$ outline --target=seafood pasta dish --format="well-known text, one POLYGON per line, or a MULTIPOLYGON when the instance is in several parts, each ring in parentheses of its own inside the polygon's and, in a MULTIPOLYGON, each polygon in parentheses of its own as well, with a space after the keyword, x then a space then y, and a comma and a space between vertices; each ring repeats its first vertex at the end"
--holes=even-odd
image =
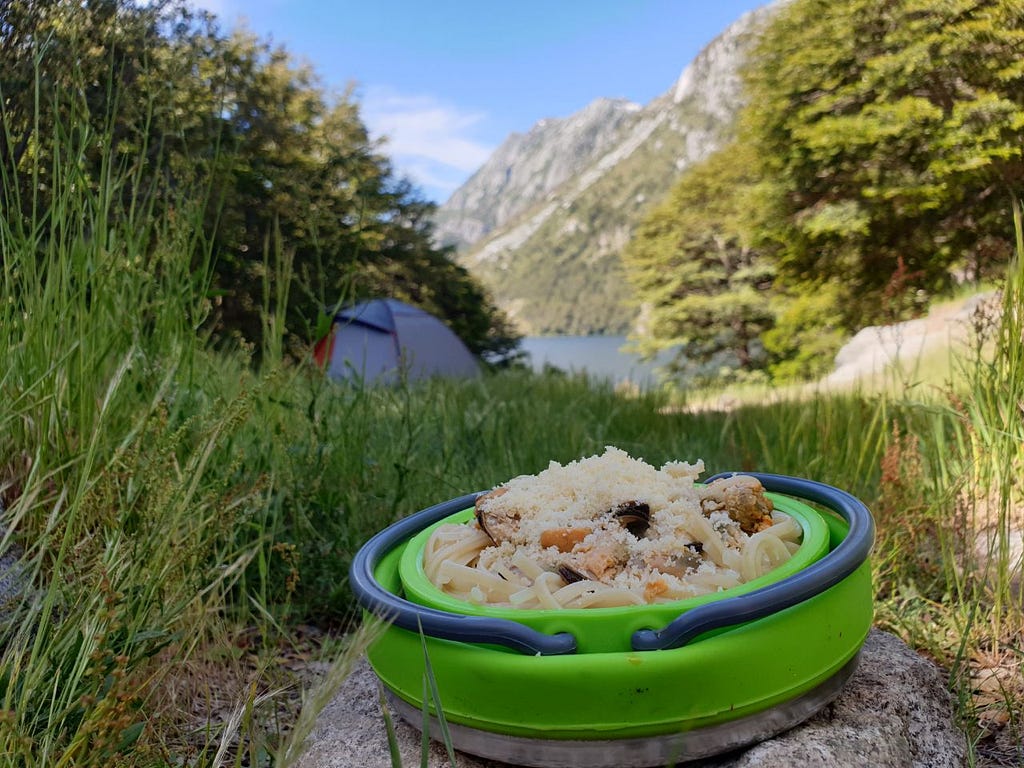
POLYGON ((602 454, 561 465, 554 462, 538 474, 518 476, 476 499, 475 519, 466 524, 443 524, 433 531, 423 551, 423 570, 430 581, 449 595, 478 604, 534 609, 607 607, 678 600, 727 589, 758 577, 786 562, 799 547, 803 531, 798 521, 774 509, 757 478, 738 475, 701 486, 695 482, 704 463, 668 462, 660 470, 610 445, 602 454))

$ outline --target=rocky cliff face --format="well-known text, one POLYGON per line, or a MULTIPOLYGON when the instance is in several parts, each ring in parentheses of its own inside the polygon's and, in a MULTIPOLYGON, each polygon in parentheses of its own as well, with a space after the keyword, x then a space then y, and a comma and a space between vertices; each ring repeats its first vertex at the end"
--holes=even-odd
POLYGON ((739 69, 759 27, 777 6, 773 5, 745 14, 710 44, 687 66, 671 89, 644 107, 602 99, 567 119, 542 121, 524 136, 513 135, 478 172, 437 211, 439 238, 459 245, 461 261, 490 287, 498 302, 526 334, 626 333, 635 314, 618 256, 646 211, 666 194, 685 168, 709 155, 730 138, 742 97, 739 69))
POLYGON ((565 181, 579 173, 617 141, 621 127, 641 106, 624 100, 598 99, 568 118, 540 120, 527 134, 512 133, 486 162, 439 210, 435 218, 437 240, 444 245, 453 244, 460 248, 470 246, 504 225, 555 190, 565 181))

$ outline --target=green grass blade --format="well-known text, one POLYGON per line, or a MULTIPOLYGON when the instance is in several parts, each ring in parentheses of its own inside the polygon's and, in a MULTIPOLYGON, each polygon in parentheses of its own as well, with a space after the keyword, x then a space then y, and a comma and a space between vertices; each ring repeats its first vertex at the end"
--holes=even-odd
POLYGON ((422 688, 421 723, 421 768, 428 768, 429 764, 430 740, 430 729, 431 723, 429 701, 428 683, 426 674, 424 675, 422 688))
POLYGON ((440 696, 436 680, 430 661, 425 635, 420 624, 419 631, 424 656, 425 678, 429 685, 431 699, 436 715, 443 742, 447 751, 451 768, 457 768, 455 755, 447 722, 442 709, 440 696))
POLYGON ((389 754, 392 768, 402 768, 402 761, 393 720, 384 693, 383 686, 378 680, 378 697, 380 708, 384 722, 386 731, 389 750, 389 754))

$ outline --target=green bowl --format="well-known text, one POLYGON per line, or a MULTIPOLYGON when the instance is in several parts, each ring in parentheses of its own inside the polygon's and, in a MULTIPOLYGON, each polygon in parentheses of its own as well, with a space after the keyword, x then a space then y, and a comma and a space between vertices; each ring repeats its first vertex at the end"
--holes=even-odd
POLYGON ((450 596, 433 584, 424 572, 422 553, 431 534, 441 524, 469 522, 475 514, 472 508, 461 511, 428 527, 410 539, 398 563, 400 583, 407 599, 415 603, 453 613, 510 619, 547 634, 569 632, 577 638, 578 653, 601 653, 631 650, 630 639, 634 631, 642 629, 659 629, 686 611, 709 602, 747 593, 795 574, 821 558, 829 551, 829 529, 821 515, 805 504, 786 496, 768 494, 776 509, 796 519, 803 531, 801 546, 790 559, 768 573, 730 589, 677 601, 607 608, 527 609, 479 605, 450 596))
MULTIPOLYGON (((872 621, 872 594, 869 561, 865 559, 850 575, 811 598, 760 619, 708 633, 680 647, 657 651, 582 651, 584 645, 620 645, 631 626, 661 625, 649 616, 640 621, 621 619, 637 609, 587 609, 588 616, 611 610, 621 623, 606 640, 595 640, 576 621, 587 617, 550 617, 551 626, 578 631, 581 653, 547 656, 523 654, 501 647, 442 639, 391 625, 367 652, 371 665, 389 691, 414 709, 433 710, 430 697, 424 702, 427 679, 434 680, 447 722, 472 729, 530 739, 607 740, 677 734, 729 722, 765 710, 813 690, 840 672, 858 654, 872 621)), ((414 564, 421 548, 410 541, 383 555, 372 572, 382 587, 398 596, 403 593, 401 563, 407 558, 414 564)), ((783 510, 799 516, 810 536, 824 526, 827 547, 833 551, 846 536, 847 525, 834 516, 792 509, 787 498, 783 510)))

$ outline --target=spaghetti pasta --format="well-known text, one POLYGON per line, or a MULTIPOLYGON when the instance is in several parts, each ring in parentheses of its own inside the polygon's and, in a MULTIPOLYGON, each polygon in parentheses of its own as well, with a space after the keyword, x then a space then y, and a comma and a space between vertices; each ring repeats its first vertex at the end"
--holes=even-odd
POLYGON ((659 470, 609 445, 604 454, 561 465, 554 462, 535 476, 519 476, 478 499, 476 520, 466 524, 442 524, 432 532, 423 551, 423 571, 431 582, 453 597, 480 604, 528 609, 596 608, 673 601, 727 589, 757 578, 787 561, 800 546, 803 531, 797 520, 774 509, 755 478, 739 476, 700 487, 693 482, 703 469, 703 463, 670 462, 659 470))

